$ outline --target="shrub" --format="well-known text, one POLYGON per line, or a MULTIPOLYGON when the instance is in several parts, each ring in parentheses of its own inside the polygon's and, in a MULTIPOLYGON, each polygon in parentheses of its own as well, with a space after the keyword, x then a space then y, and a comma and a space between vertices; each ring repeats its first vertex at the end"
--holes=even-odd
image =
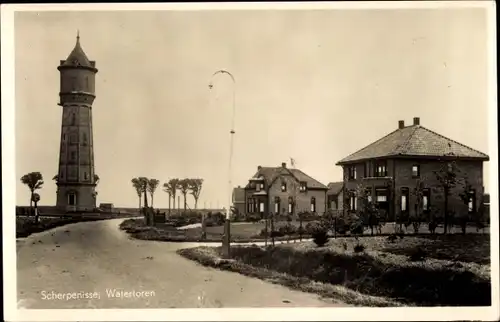
POLYGON ((359 220, 355 222, 350 226, 350 230, 351 234, 355 235, 359 235, 363 234, 364 229, 363 224, 360 220, 359 220))
POLYGON ((424 260, 427 254, 426 253, 422 248, 418 247, 410 256, 410 260, 413 261, 420 261, 424 260))
POLYGON ((387 239, 389 242, 393 243, 397 240, 397 236, 394 234, 392 234, 388 236, 387 239))
POLYGON ((361 244, 358 244, 354 246, 354 252, 359 253, 359 252, 363 252, 365 250, 365 246, 361 244))
MULTIPOLYGON (((273 238, 279 237, 283 237, 285 235, 282 232, 274 230, 274 231, 271 232, 270 237, 273 238)), ((262 231, 261 233, 263 233, 262 231)))
POLYGON ((318 230, 322 229, 321 228, 319 223, 317 222, 308 222, 305 227, 305 232, 306 230, 307 234, 311 234, 311 235, 318 230))
POLYGON ((314 243, 319 247, 321 247, 325 245, 328 241, 329 239, 326 231, 324 230, 316 230, 312 235, 314 243))
POLYGON ((420 231, 419 230, 421 223, 419 220, 416 220, 412 222, 413 227, 414 231, 415 235, 416 234, 420 231))
POLYGON ((434 234, 437 227, 437 223, 435 221, 431 221, 430 223, 429 221, 428 228, 432 235, 433 234, 434 234))

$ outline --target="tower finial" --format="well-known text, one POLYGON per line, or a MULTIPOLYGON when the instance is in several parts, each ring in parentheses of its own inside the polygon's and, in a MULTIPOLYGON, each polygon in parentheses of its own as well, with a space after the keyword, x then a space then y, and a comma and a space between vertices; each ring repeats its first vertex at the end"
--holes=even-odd
POLYGON ((79 42, 80 38, 79 29, 77 29, 77 42, 79 42))

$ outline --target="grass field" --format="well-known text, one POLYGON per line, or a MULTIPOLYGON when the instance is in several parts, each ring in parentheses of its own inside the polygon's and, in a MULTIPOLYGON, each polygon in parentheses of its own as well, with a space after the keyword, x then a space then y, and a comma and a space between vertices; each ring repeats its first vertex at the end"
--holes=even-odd
POLYGON ((384 306, 395 302, 406 305, 431 306, 486 306, 491 304, 490 290, 489 235, 470 234, 472 235, 428 236, 406 236, 391 243, 387 237, 366 237, 358 239, 365 247, 364 251, 355 252, 354 247, 359 243, 353 238, 338 238, 330 240, 324 247, 318 247, 311 242, 284 244, 275 247, 241 246, 232 246, 231 261, 220 261, 220 249, 204 247, 180 250, 179 254, 203 264, 260 278, 301 290, 342 299, 349 303, 366 306, 384 306), (419 248, 423 255, 422 259, 414 259, 410 257, 419 248))
POLYGON ((80 216, 75 215, 43 216, 39 216, 39 223, 35 223, 35 216, 16 216, 16 238, 23 238, 35 233, 44 231, 61 226, 69 224, 81 222, 102 220, 114 218, 123 218, 130 217, 130 215, 124 215, 110 214, 99 213, 95 214, 87 214, 80 216))

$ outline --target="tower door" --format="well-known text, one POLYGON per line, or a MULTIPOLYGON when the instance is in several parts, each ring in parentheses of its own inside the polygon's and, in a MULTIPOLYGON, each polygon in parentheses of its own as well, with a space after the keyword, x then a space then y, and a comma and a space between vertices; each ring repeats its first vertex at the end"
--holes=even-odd
POLYGON ((76 204, 76 194, 74 193, 69 193, 68 196, 68 205, 73 206, 77 205, 76 204))

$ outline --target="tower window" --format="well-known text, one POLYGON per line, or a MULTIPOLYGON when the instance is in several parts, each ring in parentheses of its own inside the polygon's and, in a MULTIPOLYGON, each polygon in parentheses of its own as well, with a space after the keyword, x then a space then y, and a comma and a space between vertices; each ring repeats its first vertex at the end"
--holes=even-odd
POLYGON ((76 90, 77 86, 77 78, 75 77, 71 77, 71 88, 74 92, 76 90))
POLYGON ((76 123, 76 117, 75 113, 72 113, 71 120, 71 125, 75 125, 76 123))
POLYGON ((86 133, 82 133, 82 137, 83 145, 87 145, 87 137, 86 133))
POLYGON ((66 140, 66 134, 64 132, 63 137, 63 141, 66 140))
POLYGON ((88 180, 88 173, 86 172, 84 172, 84 180, 88 180))
POLYGON ((76 151, 71 151, 71 155, 69 156, 71 156, 71 160, 74 161, 76 160, 76 151))

